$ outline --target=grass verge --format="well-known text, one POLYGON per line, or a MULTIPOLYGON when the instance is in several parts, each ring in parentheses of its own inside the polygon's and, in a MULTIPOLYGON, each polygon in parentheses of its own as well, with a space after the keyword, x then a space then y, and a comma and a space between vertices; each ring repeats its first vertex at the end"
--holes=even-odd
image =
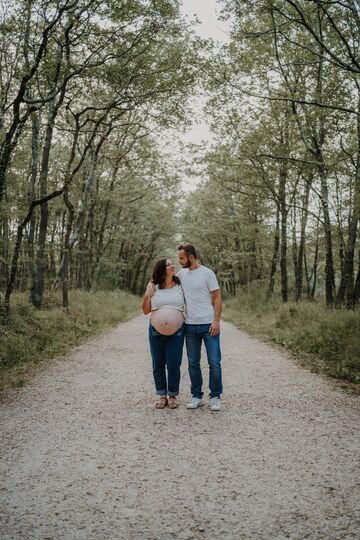
POLYGON ((71 305, 68 310, 62 308, 60 294, 51 294, 46 297, 43 309, 39 310, 33 307, 28 301, 26 295, 20 294, 14 294, 12 301, 12 308, 10 320, 0 325, 0 390, 11 387, 24 385, 29 368, 42 361, 67 352, 74 346, 80 343, 87 337, 93 335, 102 330, 127 320, 140 313, 140 303, 139 298, 123 291, 110 292, 102 291, 91 293, 80 291, 71 291, 70 301, 71 305))
POLYGON ((266 300, 264 291, 258 289, 247 292, 239 292, 236 298, 228 299, 225 303, 223 318, 235 324, 239 328, 253 335, 277 344, 292 352, 301 363, 310 367, 313 371, 325 373, 329 376, 346 380, 354 385, 354 390, 360 391, 360 310, 351 311, 335 309, 330 311, 323 304, 312 302, 289 303, 284 304, 277 298, 266 300))

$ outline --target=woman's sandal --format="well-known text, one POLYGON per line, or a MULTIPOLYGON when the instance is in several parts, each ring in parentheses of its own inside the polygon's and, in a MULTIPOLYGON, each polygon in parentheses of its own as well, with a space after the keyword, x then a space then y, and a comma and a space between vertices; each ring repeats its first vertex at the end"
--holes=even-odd
POLYGON ((178 408, 178 404, 175 397, 170 396, 168 402, 168 406, 170 409, 174 409, 178 408))
POLYGON ((156 404, 156 408, 159 409, 163 409, 167 406, 168 402, 167 397, 163 396, 161 396, 156 404))

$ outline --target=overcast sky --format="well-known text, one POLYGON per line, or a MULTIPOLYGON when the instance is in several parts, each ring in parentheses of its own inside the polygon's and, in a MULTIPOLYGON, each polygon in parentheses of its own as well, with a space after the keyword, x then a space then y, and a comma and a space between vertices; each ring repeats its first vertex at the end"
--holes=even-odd
POLYGON ((191 18, 196 14, 201 23, 198 28, 198 34, 202 37, 210 37, 224 43, 227 42, 228 37, 227 35, 228 29, 226 23, 218 20, 219 9, 216 0, 182 0, 182 6, 181 10, 184 16, 187 16, 191 18))
MULTIPOLYGON (((181 11, 186 18, 193 19, 195 15, 200 22, 197 28, 197 33, 200 37, 207 38, 211 38, 217 41, 221 44, 227 43, 228 39, 228 28, 225 22, 218 20, 219 10, 216 0, 182 0, 182 6, 181 11)), ((196 103, 195 107, 197 115, 197 119, 198 125, 194 125, 192 129, 183 137, 190 142, 200 143, 202 139, 207 139, 211 138, 210 132, 205 120, 201 116, 200 109, 202 101, 198 95, 195 99, 196 103)))
MULTIPOLYGON (((182 6, 181 11, 184 17, 192 19, 196 16, 200 23, 197 27, 197 34, 203 38, 211 38, 224 45, 228 40, 228 27, 226 23, 218 20, 219 10, 216 0, 182 0, 182 6)), ((194 96, 194 125, 189 129, 187 133, 181 136, 181 141, 185 143, 199 144, 203 141, 211 141, 211 134, 204 115, 201 110, 204 100, 199 96, 194 96)), ((190 178, 188 177, 183 179, 183 186, 186 192, 192 190, 196 185, 198 178, 190 178)), ((183 155, 183 158, 190 163, 190 157, 183 155)))

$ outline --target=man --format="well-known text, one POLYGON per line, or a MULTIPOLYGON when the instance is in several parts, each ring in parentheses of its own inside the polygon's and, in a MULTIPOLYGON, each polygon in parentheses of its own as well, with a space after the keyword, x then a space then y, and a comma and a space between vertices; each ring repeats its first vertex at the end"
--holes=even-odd
POLYGON ((217 279, 213 271, 198 263, 196 248, 190 244, 183 244, 178 247, 179 262, 182 267, 178 274, 185 296, 186 309, 185 313, 186 335, 186 345, 190 372, 192 400, 187 406, 188 409, 196 409, 203 404, 202 399, 202 374, 200 364, 202 342, 204 342, 209 366, 210 410, 219 412, 221 408, 220 399, 222 392, 222 383, 220 337, 220 321, 222 305, 222 301, 217 279))

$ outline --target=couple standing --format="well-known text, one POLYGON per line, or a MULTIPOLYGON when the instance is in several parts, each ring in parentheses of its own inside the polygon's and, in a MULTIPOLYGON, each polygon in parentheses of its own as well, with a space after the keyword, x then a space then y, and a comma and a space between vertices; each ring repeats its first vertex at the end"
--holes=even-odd
POLYGON ((209 367, 210 408, 213 412, 221 409, 220 400, 222 389, 221 356, 220 343, 220 321, 222 302, 218 282, 213 271, 198 263, 196 248, 190 244, 183 244, 178 247, 179 264, 183 267, 177 274, 173 263, 167 258, 160 259, 154 264, 152 276, 145 293, 142 305, 144 314, 151 313, 149 329, 149 338, 155 387, 159 400, 156 405, 157 409, 169 408, 174 409, 178 407, 177 398, 179 390, 183 345, 185 339, 188 358, 188 365, 191 384, 192 401, 186 405, 188 409, 195 409, 202 405, 202 374, 200 364, 202 340, 205 345, 209 367))

